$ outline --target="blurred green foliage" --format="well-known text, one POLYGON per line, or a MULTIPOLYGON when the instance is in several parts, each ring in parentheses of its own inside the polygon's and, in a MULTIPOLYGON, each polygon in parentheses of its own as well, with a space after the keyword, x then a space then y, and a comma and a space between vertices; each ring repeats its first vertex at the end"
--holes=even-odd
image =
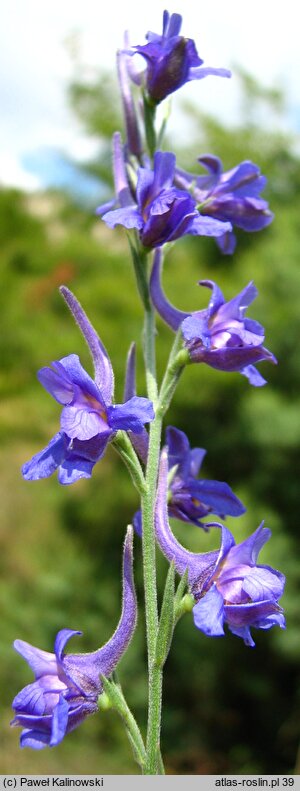
MULTIPOLYGON (((277 92, 263 90, 241 71, 245 112, 238 127, 226 126, 186 104, 192 131, 187 145, 177 150, 182 164, 193 170, 195 157, 208 150, 222 158, 227 169, 247 158, 257 162, 269 179, 266 195, 276 216, 273 224, 260 234, 238 234, 237 250, 232 258, 222 257, 213 240, 188 238, 178 241, 166 261, 164 284, 170 299, 181 309, 204 307, 208 296, 194 286, 200 278, 216 279, 228 299, 253 278, 260 292, 250 314, 266 326, 266 345, 278 356, 278 367, 259 366, 270 384, 254 391, 240 375, 227 375, 193 365, 183 375, 167 421, 188 433, 192 444, 208 448, 203 473, 208 477, 227 481, 248 508, 241 519, 226 521, 239 542, 264 519, 274 533, 260 560, 282 570, 288 578, 284 600, 288 631, 273 630, 255 634, 257 645, 253 652, 229 632, 224 639, 209 639, 196 630, 189 615, 178 625, 165 673, 162 742, 168 773, 293 773, 299 736, 299 578, 300 360, 300 278, 299 255, 300 164, 292 140, 279 131, 283 97, 277 92), (255 122, 257 107, 278 121, 267 132, 255 122)), ((78 352, 84 365, 92 371, 87 349, 57 291, 62 281, 75 291, 111 354, 116 376, 117 399, 122 395, 125 355, 133 338, 138 344, 138 393, 145 394, 141 349, 141 309, 138 303, 125 235, 121 229, 111 232, 100 221, 61 193, 26 195, 11 189, 0 193, 1 236, 0 347, 1 437, 0 598, 2 611, 0 676, 2 719, 1 773, 89 773, 132 774, 138 771, 128 751, 122 725, 111 712, 91 718, 54 750, 20 752, 17 731, 9 728, 11 698, 32 678, 29 669, 11 647, 16 636, 51 651, 56 632, 63 627, 83 630, 84 637, 72 640, 71 651, 93 650, 108 639, 119 618, 121 549, 125 528, 138 504, 124 467, 111 449, 96 467, 92 480, 61 488, 55 477, 38 483, 24 483, 19 466, 48 442, 58 426, 59 408, 36 381, 36 369, 72 352, 78 352)), ((99 140, 99 160, 88 164, 88 171, 97 175, 111 197, 110 134, 121 125, 112 79, 99 75, 94 82, 81 76, 70 88, 71 101, 88 132, 99 140)), ((144 626, 140 545, 136 540, 135 569, 140 611, 137 633, 119 668, 128 701, 144 728, 146 692, 144 626)), ((179 540, 200 552, 215 546, 216 536, 174 523, 179 540)), ((158 320, 159 371, 161 376, 171 340, 170 331, 158 320)), ((166 570, 165 559, 158 557, 160 595, 166 570)))

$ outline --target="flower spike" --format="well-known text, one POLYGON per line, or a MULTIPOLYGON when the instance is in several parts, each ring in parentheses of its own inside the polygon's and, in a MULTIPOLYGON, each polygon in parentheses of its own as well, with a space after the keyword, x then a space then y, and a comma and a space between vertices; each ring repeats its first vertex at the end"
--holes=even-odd
POLYGON ((60 743, 66 734, 81 724, 86 717, 96 711, 99 696, 103 690, 100 675, 107 677, 112 673, 128 646, 136 626, 137 609, 133 575, 133 529, 129 526, 125 539, 123 555, 123 601, 121 617, 115 632, 108 642, 100 649, 91 653, 79 654, 65 654, 64 649, 71 636, 83 634, 79 631, 64 628, 57 634, 53 654, 39 649, 21 640, 15 640, 14 647, 29 664, 35 675, 35 681, 24 688, 15 698, 12 705, 15 711, 15 716, 11 725, 24 727, 20 739, 21 746, 36 749, 41 749, 47 746, 53 747, 60 743))

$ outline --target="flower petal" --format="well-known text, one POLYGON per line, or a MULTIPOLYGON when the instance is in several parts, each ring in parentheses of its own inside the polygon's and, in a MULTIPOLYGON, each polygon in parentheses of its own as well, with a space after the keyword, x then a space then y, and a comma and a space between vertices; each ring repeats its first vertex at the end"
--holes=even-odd
POLYGON ((75 635, 81 636, 82 632, 78 630, 65 629, 59 631, 56 637, 54 647, 55 655, 59 664, 61 664, 63 660, 63 653, 66 645, 69 640, 75 635))
POLYGON ((134 515, 132 521, 133 526, 136 533, 141 537, 142 537, 142 517, 141 510, 138 510, 134 515))
POLYGON ((33 456, 32 459, 25 463, 22 468, 22 473, 25 480, 36 480, 48 477, 59 467, 65 456, 67 448, 67 438, 63 433, 59 432, 54 436, 46 447, 41 451, 33 456))
POLYGON ((144 424, 151 422, 154 418, 154 411, 152 402, 147 398, 142 398, 135 395, 133 398, 121 405, 113 405, 108 407, 107 414, 109 424, 111 431, 117 431, 118 429, 122 429, 126 431, 131 431, 135 433, 142 433, 144 424))
POLYGON ((50 732, 43 731, 33 728, 23 730, 20 737, 20 747, 23 748, 27 747, 33 749, 39 750, 49 746, 51 737, 50 732))
POLYGON ((35 674, 36 679, 38 679, 43 675, 57 674, 57 664, 55 655, 37 648, 22 640, 16 639, 13 644, 15 649, 27 662, 35 674))
POLYGON ((121 225, 127 229, 135 228, 141 230, 143 226, 143 219, 140 213, 136 207, 129 206, 110 211, 103 215, 102 218, 108 226, 109 228, 113 229, 117 224, 121 225))
MULTIPOLYGON (((96 410, 86 408, 85 406, 72 406, 63 408, 61 415, 61 429, 72 439, 76 439, 80 441, 87 441, 98 435, 103 435, 109 437, 111 434, 111 430, 106 421, 96 410)), ((108 406, 108 410, 112 408, 108 406)))
POLYGON ((231 231, 227 231, 224 235, 217 237, 216 241, 219 248, 223 254, 228 255, 232 255, 235 250, 236 244, 236 238, 235 234, 231 231))
POLYGON ((227 483, 211 480, 203 479, 196 481, 190 481, 189 488, 192 496, 210 506, 213 513, 221 516, 223 515, 238 516, 245 513, 246 509, 227 483))
POLYGON ((224 609, 223 598, 217 589, 216 585, 214 583, 209 591, 201 598, 193 608, 193 615, 195 626, 209 636, 220 636, 224 635, 224 630, 223 626, 224 622, 224 609))
POLYGON ((226 233, 232 231, 232 227, 231 223, 226 221, 224 222, 220 220, 200 214, 200 215, 192 219, 190 223, 186 232, 191 235, 196 235, 212 237, 218 237, 222 236, 226 233))
POLYGON ((201 448, 193 448, 190 452, 190 467, 189 472, 192 477, 196 477, 198 474, 203 460, 205 456, 207 451, 201 448))
POLYGON ((47 391, 61 404, 68 404, 72 402, 74 395, 74 386, 59 363, 56 363, 57 370, 54 370, 49 367, 45 367, 39 370, 37 375, 40 382, 47 391))
POLYGON ((251 385, 258 387, 264 386, 267 382, 257 369, 253 365, 249 365, 244 368, 239 372, 246 377, 251 385))
POLYGON ((250 597, 251 601, 256 602, 268 599, 269 598, 277 601, 283 594, 285 579, 284 575, 266 566, 260 566, 249 569, 249 573, 244 578, 242 587, 246 594, 250 597))
POLYGON ((190 69, 189 73, 188 80, 202 79, 208 76, 218 76, 227 78, 231 78, 231 72, 227 69, 223 68, 205 67, 199 66, 201 67, 194 67, 190 69))
POLYGON ((81 365, 79 357, 77 354, 71 354, 52 364, 56 371, 57 372, 61 372, 69 381, 73 386, 73 391, 75 385, 84 393, 88 394, 104 405, 103 399, 99 389, 92 378, 81 365))
POLYGON ((190 445, 186 434, 175 427, 169 425, 166 430, 166 442, 168 449, 168 462, 170 471, 173 467, 177 466, 176 477, 185 478, 189 475, 190 465, 190 445))
POLYGON ((237 565, 244 565, 255 566, 259 553, 261 549, 271 536, 271 530, 263 527, 264 523, 263 521, 253 534, 239 544, 232 547, 226 561, 226 569, 233 568, 237 565))
POLYGON ((55 746, 61 742, 66 734, 68 722, 68 718, 69 706, 67 702, 61 694, 59 701, 57 705, 53 710, 52 721, 51 737, 49 745, 50 747, 55 746))
POLYGON ((171 188, 173 184, 174 176, 175 172, 176 158, 174 154, 170 152, 166 152, 156 151, 154 158, 154 172, 153 195, 157 195, 163 190, 167 190, 171 188))

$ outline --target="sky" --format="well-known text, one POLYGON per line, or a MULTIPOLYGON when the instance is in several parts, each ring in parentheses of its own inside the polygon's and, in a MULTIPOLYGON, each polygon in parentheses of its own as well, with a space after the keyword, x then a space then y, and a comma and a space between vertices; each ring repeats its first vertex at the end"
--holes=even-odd
MULTIPOLYGON (((122 46, 124 30, 129 29, 132 44, 143 44, 147 29, 160 33, 165 2, 153 0, 148 4, 135 0, 118 1, 87 0, 11 0, 2 6, 0 41, 0 90, 1 112, 0 149, 0 184, 17 186, 30 190, 46 185, 51 171, 59 172, 58 159, 47 162, 47 153, 56 149, 81 161, 92 153, 92 145, 67 106, 66 87, 73 74, 70 45, 75 35, 80 40, 81 61, 92 67, 115 68, 115 51, 122 46)), ((295 0, 285 0, 284 4, 268 0, 252 0, 246 3, 241 0, 215 0, 211 2, 180 0, 167 10, 183 15, 182 34, 194 39, 199 53, 206 65, 232 68, 233 78, 228 80, 211 77, 184 87, 182 94, 225 120, 235 117, 237 110, 237 85, 234 81, 234 65, 239 64, 267 86, 282 85, 287 98, 286 127, 297 134, 300 130, 299 52, 297 14, 295 0)))

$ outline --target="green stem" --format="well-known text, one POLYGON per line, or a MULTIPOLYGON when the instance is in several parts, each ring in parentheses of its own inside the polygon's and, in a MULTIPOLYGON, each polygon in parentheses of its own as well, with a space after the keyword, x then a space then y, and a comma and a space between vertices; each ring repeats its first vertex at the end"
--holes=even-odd
POLYGON ((142 532, 145 586, 146 614, 149 666, 150 667, 154 661, 156 640, 158 625, 157 592, 156 587, 156 564, 154 522, 154 508, 160 446, 161 430, 161 420, 157 417, 152 423, 150 429, 148 457, 146 476, 146 490, 141 499, 143 523, 143 528, 142 532))
POLYGON ((147 744, 146 746, 147 756, 145 770, 145 774, 157 774, 157 757, 159 746, 161 711, 162 668, 155 665, 155 655, 158 627, 157 588, 156 583, 156 562, 154 520, 154 509, 159 458, 162 422, 161 418, 157 416, 151 425, 150 430, 148 458, 146 477, 147 490, 142 499, 142 511, 143 525, 142 534, 146 621, 148 656, 149 684, 147 744))
POLYGON ((145 311, 144 340, 144 350, 148 395, 153 401, 156 407, 156 416, 150 427, 148 457, 146 473, 146 482, 147 490, 142 497, 142 510, 143 526, 142 530, 146 620, 148 655, 149 685, 148 719, 145 774, 156 774, 162 771, 162 763, 160 755, 160 739, 163 667, 155 662, 158 628, 158 617, 157 600, 154 513, 163 416, 171 400, 181 372, 186 362, 186 353, 181 348, 182 341, 181 332, 177 333, 173 346, 157 403, 157 386, 155 366, 155 325, 153 311, 150 309, 145 311))
POLYGON ((158 774, 163 775, 165 774, 165 771, 161 752, 159 749, 158 754, 158 774))
POLYGON ((156 373, 155 335, 156 331, 155 326, 155 315, 151 304, 145 311, 143 339, 145 366, 147 390, 148 398, 153 401, 154 408, 156 407, 158 392, 156 373))
POLYGON ((161 712, 162 708, 162 692, 163 668, 154 664, 149 672, 149 702, 148 723, 146 747, 146 762, 144 774, 155 775, 164 773, 160 747, 161 712))
MULTIPOLYGON (((160 750, 159 744, 160 740, 161 705, 162 683, 162 669, 155 666, 155 655, 158 627, 157 586, 156 581, 156 559, 154 521, 154 510, 161 439, 162 421, 161 415, 157 414, 150 426, 148 456, 146 472, 146 491, 141 499, 143 527, 142 532, 146 622, 149 678, 148 719, 145 774, 156 774, 158 757, 160 750)), ((153 309, 150 305, 145 312, 144 335, 144 354, 148 397, 152 400, 156 408, 158 391, 156 377, 155 344, 155 318, 153 309)))
POLYGON ((156 563, 154 521, 154 507, 160 446, 161 428, 161 420, 157 417, 151 424, 146 478, 147 486, 147 491, 142 498, 142 513, 143 525, 142 534, 146 621, 148 656, 149 685, 148 702, 148 721, 146 750, 147 754, 145 769, 145 774, 157 774, 157 757, 159 749, 161 710, 162 682, 162 668, 155 665, 155 655, 158 627, 157 591, 156 582, 156 563))

